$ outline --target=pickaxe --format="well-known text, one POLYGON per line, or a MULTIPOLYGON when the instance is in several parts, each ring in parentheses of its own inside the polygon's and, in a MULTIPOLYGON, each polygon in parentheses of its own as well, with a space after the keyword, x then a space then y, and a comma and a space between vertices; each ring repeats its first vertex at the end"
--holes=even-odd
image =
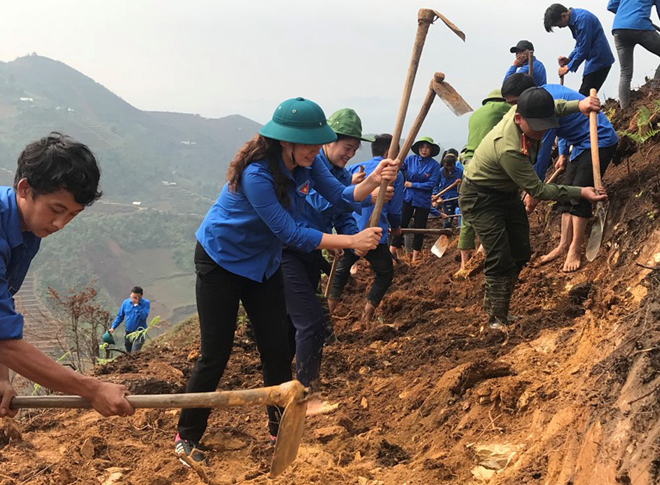
MULTIPOLYGON (((303 432, 307 405, 305 388, 299 381, 295 380, 275 386, 247 390, 178 394, 146 395, 130 395, 125 398, 135 408, 158 408, 162 409, 173 408, 221 408, 233 406, 254 405, 281 406, 285 408, 279 427, 278 437, 274 452, 269 476, 273 478, 282 473, 296 458, 303 432)), ((11 409, 28 408, 77 408, 88 409, 92 407, 90 402, 78 396, 15 396, 11 402, 11 409)))
MULTIPOLYGON (((391 142, 388 153, 388 157, 392 159, 396 158, 399 152, 398 147, 401 136, 411 94, 425 40, 430 26, 433 23, 439 18, 457 35, 465 42, 465 34, 443 15, 434 10, 428 9, 420 9, 418 12, 418 26, 403 93, 391 142)), ((369 222, 369 227, 375 227, 378 223, 384 200, 387 182, 383 181, 378 195, 372 215, 369 222)))

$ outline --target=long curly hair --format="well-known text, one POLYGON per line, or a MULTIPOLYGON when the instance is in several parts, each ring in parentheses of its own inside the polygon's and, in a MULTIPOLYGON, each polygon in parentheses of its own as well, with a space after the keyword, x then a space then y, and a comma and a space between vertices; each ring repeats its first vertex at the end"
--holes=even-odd
POLYGON ((230 190, 235 192, 239 186, 243 172, 249 164, 261 160, 267 160, 269 168, 275 182, 275 189, 278 200, 284 207, 288 207, 290 200, 288 193, 290 181, 281 170, 279 162, 282 156, 282 147, 279 141, 257 134, 251 140, 247 141, 237 153, 229 166, 226 177, 230 190))

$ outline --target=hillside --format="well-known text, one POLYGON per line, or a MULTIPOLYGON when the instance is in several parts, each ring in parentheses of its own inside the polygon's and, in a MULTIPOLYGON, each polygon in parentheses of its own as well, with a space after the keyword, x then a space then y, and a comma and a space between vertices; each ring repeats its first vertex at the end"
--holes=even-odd
MULTIPOLYGON (((551 484, 654 484, 660 482, 660 405, 660 335, 656 326, 660 318, 660 177, 660 138, 657 130, 658 94, 645 87, 635 94, 633 107, 621 113, 612 102, 606 108, 619 132, 627 132, 623 164, 609 169, 604 180, 610 196, 608 227, 599 257, 578 273, 561 273, 561 262, 538 268, 533 261, 558 242, 559 215, 549 204, 541 205, 531 219, 534 254, 532 265, 524 270, 510 311, 519 318, 505 344, 480 337, 477 329, 486 320, 481 312, 483 275, 477 273, 468 281, 451 279, 458 266, 455 246, 444 257, 415 268, 399 267, 393 287, 383 302, 378 321, 365 328, 356 321, 370 276, 366 271, 354 280, 335 320, 339 342, 326 348, 323 375, 324 396, 339 406, 334 413, 308 418, 299 456, 294 466, 273 482, 265 479, 270 453, 262 409, 248 408, 214 412, 204 442, 213 449, 204 478, 181 466, 172 453, 177 411, 139 411, 135 417, 104 419, 90 412, 66 411, 25 412, 15 424, 5 420, 0 436, 3 483, 113 482, 141 484, 194 483, 295 483, 426 484, 430 483, 551 484)), ((194 318, 134 358, 122 358, 95 371, 105 379, 127 383, 134 393, 182 392, 195 360, 200 339, 194 318)), ((260 385, 260 368, 256 350, 240 328, 229 367, 221 383, 221 389, 249 388, 260 385)))
POLYGON ((63 292, 91 282, 97 287, 109 311, 114 312, 134 284, 144 286, 153 304, 151 313, 172 321, 179 321, 192 313, 194 303, 192 257, 194 246, 194 231, 222 187, 227 166, 237 149, 259 129, 259 124, 237 114, 212 120, 193 114, 149 112, 138 109, 87 76, 61 62, 35 54, 0 64, 0 183, 11 185, 17 157, 25 144, 52 131, 66 133, 89 145, 98 157, 102 171, 103 198, 79 217, 64 231, 47 239, 32 268, 36 285, 22 292, 28 301, 43 295, 48 284, 63 292), (144 231, 149 231, 152 237, 144 239, 144 231))
POLYGON ((162 180, 180 179, 201 189, 214 194, 235 151, 259 129, 259 124, 238 115, 234 115, 219 119, 209 119, 196 115, 150 112, 141 111, 90 78, 63 63, 45 57, 31 55, 0 64, 0 166, 11 168, 21 148, 28 142, 52 130, 58 130, 74 136, 89 145, 101 159, 104 172, 103 184, 108 198, 137 194, 151 194, 162 180), (136 175, 136 183, 131 183, 131 175, 136 175))

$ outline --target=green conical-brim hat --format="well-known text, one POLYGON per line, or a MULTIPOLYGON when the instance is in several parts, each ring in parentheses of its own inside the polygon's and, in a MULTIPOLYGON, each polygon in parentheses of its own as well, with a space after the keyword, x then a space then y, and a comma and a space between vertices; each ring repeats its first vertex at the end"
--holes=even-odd
POLYGON ((349 108, 345 108, 337 111, 330 116, 327 121, 329 125, 337 135, 342 135, 351 137, 363 141, 372 142, 376 139, 362 136, 362 127, 361 120, 355 111, 349 108))
POLYGON ((489 93, 486 98, 482 100, 482 105, 484 105, 488 102, 493 101, 500 102, 504 102, 506 101, 503 97, 501 93, 501 89, 495 89, 489 93))
POLYGON ((431 153, 430 157, 434 157, 438 155, 440 151, 439 145, 435 144, 431 137, 422 137, 413 144, 411 148, 413 152, 417 155, 419 155, 419 147, 425 143, 431 145, 431 153))
POLYGON ((310 145, 321 145, 335 141, 337 137, 335 133, 327 124, 325 114, 318 104, 310 100, 299 97, 286 100, 277 107, 271 120, 259 130, 259 134, 265 137, 290 143, 310 145))

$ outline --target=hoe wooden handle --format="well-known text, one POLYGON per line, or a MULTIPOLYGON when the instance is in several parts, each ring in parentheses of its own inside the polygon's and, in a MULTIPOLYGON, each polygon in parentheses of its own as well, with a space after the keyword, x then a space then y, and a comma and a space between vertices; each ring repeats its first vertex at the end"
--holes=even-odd
MULTIPOLYGON (((299 381, 295 380, 276 386, 247 390, 178 394, 146 395, 130 395, 125 398, 135 408, 178 408, 182 409, 195 408, 213 408, 248 405, 268 405, 285 406, 292 402, 301 402, 305 397, 305 389, 299 381)), ((17 396, 12 399, 11 409, 26 408, 77 408, 88 409, 92 407, 90 401, 77 396, 17 396)))
MULTIPOLYGON (((430 26, 436 18, 435 11, 428 9, 420 9, 418 12, 418 27, 404 87, 403 93, 390 146, 388 152, 388 158, 393 159, 397 158, 399 152, 398 148, 409 103, 413 86, 426 37, 430 26)), ((383 181, 369 222, 369 227, 376 227, 382 210, 387 185, 387 181, 383 181)))
MULTIPOLYGON (((601 178, 598 142, 598 137, 597 112, 590 112, 589 116, 590 134, 591 153, 594 184, 595 190, 601 191, 603 187, 601 178)), ((597 91, 593 87, 590 91, 590 96, 597 96, 597 91)))

